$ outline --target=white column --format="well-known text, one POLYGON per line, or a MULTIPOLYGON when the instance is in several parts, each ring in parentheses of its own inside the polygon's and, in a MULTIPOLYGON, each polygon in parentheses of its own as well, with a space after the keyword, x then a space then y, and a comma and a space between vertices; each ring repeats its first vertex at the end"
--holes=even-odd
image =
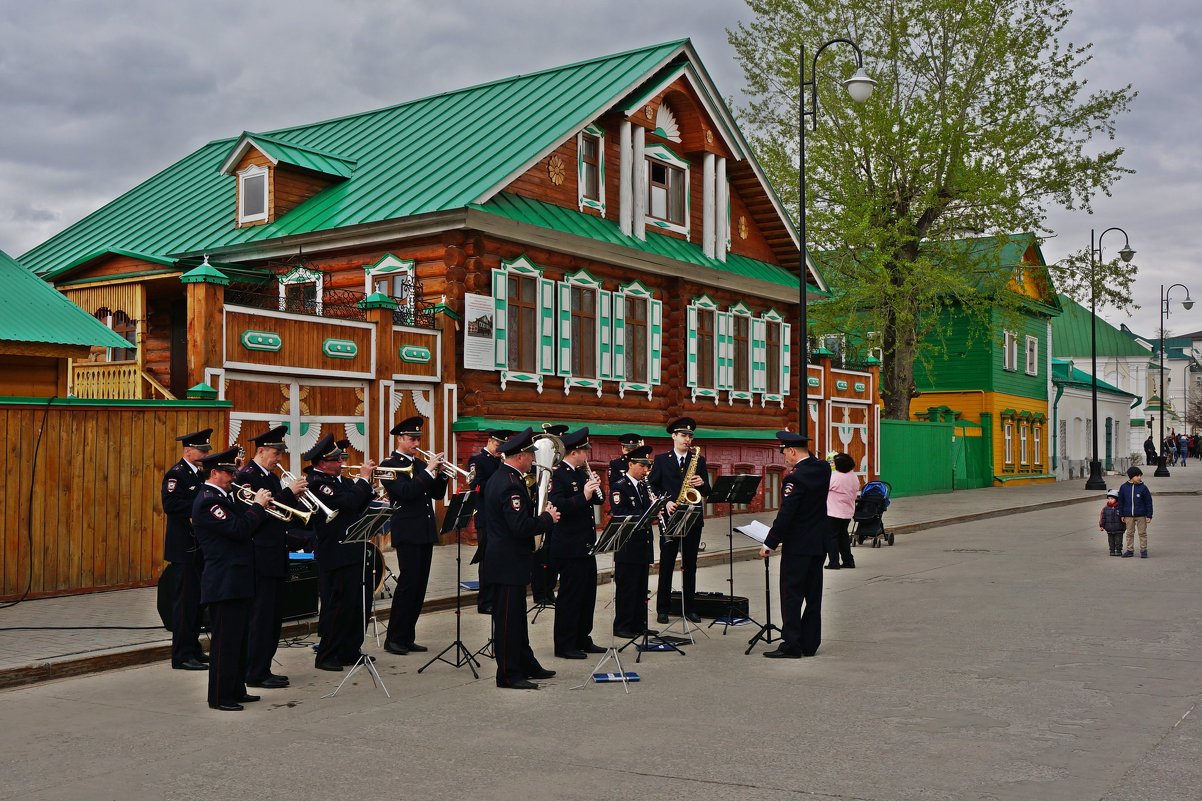
POLYGON ((647 184, 645 160, 645 129, 640 126, 634 126, 631 171, 633 182, 633 235, 641 240, 646 240, 646 207, 647 184))
POLYGON ((702 242, 703 252, 706 256, 714 257, 716 251, 714 234, 715 226, 714 214, 715 210, 715 156, 711 153, 705 153, 703 161, 703 223, 702 242))
POLYGON ((620 140, 619 144, 620 152, 619 181, 620 185, 619 204, 619 223, 621 232, 628 236, 632 235, 632 222, 634 213, 632 179, 632 151, 631 124, 629 120, 623 120, 620 129, 620 140))
POLYGON ((714 256, 721 261, 726 261, 728 230, 728 192, 726 166, 726 159, 719 156, 716 160, 715 201, 715 219, 714 223, 715 237, 714 256))

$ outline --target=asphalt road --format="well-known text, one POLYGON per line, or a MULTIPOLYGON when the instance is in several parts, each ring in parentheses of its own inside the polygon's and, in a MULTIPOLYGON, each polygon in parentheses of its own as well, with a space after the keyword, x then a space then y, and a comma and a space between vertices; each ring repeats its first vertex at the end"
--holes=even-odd
MULTIPOLYGON (((440 663, 418 676, 418 656, 394 657, 372 647, 391 698, 360 672, 335 698, 323 699, 339 676, 315 671, 307 647, 281 649, 279 670, 293 677, 291 689, 271 691, 241 714, 209 711, 204 702, 205 676, 152 665, 0 692, 0 799, 286 799, 349 798, 462 799, 923 799, 1121 800, 1202 798, 1202 598, 1197 497, 1158 497, 1149 560, 1110 558, 1092 504, 949 526, 900 539, 894 548, 857 548, 857 570, 825 571, 824 642, 817 658, 789 661, 742 654, 754 628, 710 629, 685 655, 653 654, 634 667, 644 678, 626 695, 619 684, 574 689, 593 664, 551 657, 549 617, 532 626, 536 653, 559 674, 536 693, 498 690, 487 661, 481 679, 440 663)), ((752 597, 752 614, 763 621, 763 569, 756 561, 735 564, 737 592, 752 597)), ((419 622, 419 640, 437 649, 454 639, 454 613, 438 613, 419 622)), ((474 651, 487 637, 487 620, 471 611, 463 615, 464 638, 474 651)), ((611 585, 600 588, 597 634, 609 632, 611 585)), ((726 568, 706 568, 699 579, 700 589, 723 590, 726 568)))

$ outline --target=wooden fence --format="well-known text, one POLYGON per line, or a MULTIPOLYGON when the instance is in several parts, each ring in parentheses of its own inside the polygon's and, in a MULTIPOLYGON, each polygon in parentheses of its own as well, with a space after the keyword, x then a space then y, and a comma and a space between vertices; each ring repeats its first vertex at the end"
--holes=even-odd
POLYGON ((215 448, 226 441, 230 403, 221 401, 164 401, 0 398, 0 442, 4 446, 5 479, 0 488, 0 580, 0 600, 58 595, 153 585, 162 569, 164 520, 160 497, 162 475, 181 455, 176 435, 213 427, 215 448))

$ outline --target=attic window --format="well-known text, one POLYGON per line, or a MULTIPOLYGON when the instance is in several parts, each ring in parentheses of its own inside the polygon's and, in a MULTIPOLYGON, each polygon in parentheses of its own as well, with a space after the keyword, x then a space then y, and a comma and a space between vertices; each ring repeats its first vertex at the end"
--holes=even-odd
POLYGON ((679 157, 669 149, 660 145, 650 145, 645 150, 646 166, 646 210, 649 224, 664 229, 688 235, 689 199, 689 162, 679 157))
POLYGON ((265 167, 257 166, 252 166, 238 173, 239 183, 239 209, 238 220, 239 224, 263 221, 267 220, 268 180, 268 171, 265 167))

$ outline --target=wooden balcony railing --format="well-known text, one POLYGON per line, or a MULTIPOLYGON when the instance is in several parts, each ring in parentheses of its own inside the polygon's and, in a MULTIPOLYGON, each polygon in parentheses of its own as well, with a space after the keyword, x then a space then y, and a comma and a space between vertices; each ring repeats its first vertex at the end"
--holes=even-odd
POLYGON ((93 399, 175 399, 174 395, 140 367, 135 361, 87 363, 73 365, 72 393, 75 397, 93 399))

